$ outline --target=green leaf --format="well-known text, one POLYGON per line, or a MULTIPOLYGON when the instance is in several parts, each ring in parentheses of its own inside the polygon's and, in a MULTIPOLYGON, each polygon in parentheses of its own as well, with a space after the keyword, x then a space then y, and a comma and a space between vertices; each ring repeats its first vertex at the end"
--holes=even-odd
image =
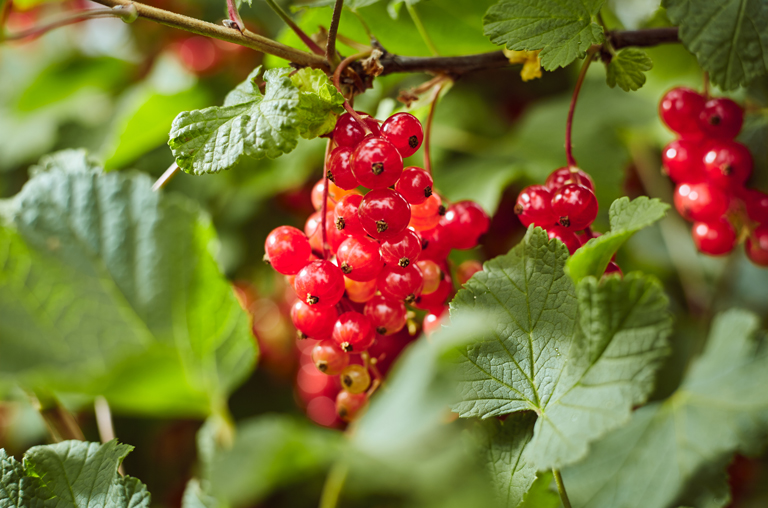
POLYGON ((299 90, 299 123, 301 136, 308 139, 320 136, 331 131, 335 125, 338 115, 344 111, 343 105, 345 100, 342 95, 323 71, 319 69, 304 68, 291 75, 291 81, 299 90))
POLYGON ((562 504, 558 493, 551 488, 554 480, 552 472, 540 473, 526 494, 519 508, 558 508, 562 504))
POLYGON ((574 506, 587 507, 619 506, 626 507, 661 508, 671 506, 724 506, 728 496, 725 470, 734 453, 754 454, 764 447, 768 433, 768 352, 763 341, 754 340, 759 321, 755 315, 742 310, 732 310, 719 315, 714 321, 705 352, 691 367, 679 389, 665 401, 651 404, 636 411, 628 425, 609 434, 594 444, 586 460, 563 471, 564 481, 574 506))
POLYGON ((664 217, 670 206, 657 199, 652 199, 642 196, 631 201, 626 197, 620 198, 612 203, 609 214, 610 218, 611 230, 604 234, 591 240, 571 256, 566 265, 566 269, 573 280, 577 282, 588 276, 598 277, 603 274, 611 258, 626 241, 638 231, 653 224, 664 217))
POLYGON ((549 0, 502 0, 489 9, 484 19, 484 32, 496 45, 504 45, 511 50, 541 50, 540 54, 542 66, 549 71, 568 65, 577 58, 582 58, 592 44, 601 44, 604 40, 603 28, 597 23, 595 18, 605 0, 569 0, 565 1, 549 0))
POLYGON ((632 406, 644 401, 653 386, 653 373, 668 351, 666 339, 672 325, 661 284, 652 278, 630 273, 624 279, 610 277, 600 282, 590 276, 575 286, 563 271, 569 253, 559 241, 549 241, 545 232, 539 228, 530 228, 523 242, 505 255, 491 260, 461 290, 451 304, 451 321, 460 320, 462 313, 468 310, 487 313, 487 324, 473 335, 479 339, 465 351, 459 365, 462 401, 453 406, 462 417, 479 416, 484 418, 520 411, 534 411, 538 415, 533 438, 526 448, 525 458, 539 470, 560 467, 586 456, 589 442, 629 420, 632 406))
POLYGON ((0 376, 31 388, 106 396, 115 408, 146 413, 204 415, 219 410, 227 394, 244 379, 254 364, 255 352, 249 322, 210 253, 216 242, 211 222, 186 200, 151 191, 152 180, 141 174, 102 173, 91 165, 83 152, 67 152, 43 160, 35 175, 12 201, 12 228, 0 228, 0 334, 3 338, 3 353, 0 357, 0 376))
POLYGON ((671 21, 680 26, 680 38, 685 46, 696 56, 702 68, 709 73, 710 80, 724 90, 732 90, 746 85, 753 79, 766 74, 768 66, 768 3, 762 0, 663 0, 663 4, 671 21))
POLYGON ((642 87, 646 81, 645 72, 651 70, 653 66, 653 62, 646 52, 637 48, 626 48, 617 52, 613 57, 607 67, 607 83, 612 89, 617 85, 625 91, 635 91, 642 87))
POLYGON ((182 502, 182 508, 218 508, 220 505, 219 501, 208 493, 207 490, 198 479, 193 478, 188 482, 183 495, 182 502))

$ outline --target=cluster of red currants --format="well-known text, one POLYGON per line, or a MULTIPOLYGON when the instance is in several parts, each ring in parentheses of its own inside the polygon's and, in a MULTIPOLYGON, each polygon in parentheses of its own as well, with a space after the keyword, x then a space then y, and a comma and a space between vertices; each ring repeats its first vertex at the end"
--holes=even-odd
POLYGON ((396 113, 381 124, 367 115, 346 113, 340 117, 332 134, 333 149, 326 160, 326 176, 313 188, 312 199, 316 212, 307 219, 304 231, 288 226, 278 227, 267 236, 265 258, 277 272, 288 276, 298 298, 292 308, 291 318, 301 337, 317 340, 311 352, 311 359, 318 370, 330 376, 339 376, 342 389, 336 397, 336 411, 342 419, 349 421, 363 408, 379 380, 376 357, 368 353, 373 346, 404 328, 408 319, 406 304, 428 312, 423 324, 426 330, 438 322, 454 289, 447 261, 451 249, 472 249, 489 227, 489 218, 479 205, 470 201, 455 202, 446 208, 440 196, 433 191, 433 179, 429 172, 417 167, 404 167, 403 158, 413 155, 421 146, 424 134, 420 121, 409 113, 396 113), (357 187, 371 189, 364 195, 357 187))
MULTIPOLYGON (((590 229, 598 213, 598 204, 594 191, 594 183, 588 174, 575 166, 558 168, 548 176, 544 185, 532 185, 523 189, 518 196, 514 210, 521 222, 527 227, 531 225, 537 226, 546 230, 550 239, 557 239, 564 243, 571 254, 590 239, 600 235, 590 229)), ((622 274, 619 267, 612 259, 605 271, 606 274, 615 273, 622 274)))
POLYGON ((757 265, 768 266, 768 194, 745 186, 752 172, 753 160, 748 148, 734 139, 742 128, 744 116, 741 106, 727 98, 708 99, 695 91, 685 88, 675 88, 663 96, 659 108, 660 116, 666 125, 680 136, 664 148, 662 157, 665 171, 676 185, 674 197, 675 207, 684 218, 694 223, 692 231, 693 239, 699 251, 715 256, 728 254, 734 249, 742 230, 747 236, 745 246, 748 257, 757 265))

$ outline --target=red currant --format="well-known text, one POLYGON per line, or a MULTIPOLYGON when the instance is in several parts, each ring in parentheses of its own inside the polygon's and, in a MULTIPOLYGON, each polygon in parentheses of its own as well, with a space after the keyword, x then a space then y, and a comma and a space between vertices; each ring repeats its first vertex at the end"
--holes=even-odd
POLYGON ((768 222, 768 194, 757 190, 750 189, 746 189, 741 193, 745 204, 747 214, 751 220, 760 223, 768 222))
POLYGON ((410 219, 410 205, 399 193, 390 189, 375 189, 365 195, 358 209, 358 215, 362 226, 366 233, 379 240, 388 240, 398 237, 406 228, 410 219))
POLYGON ((418 295, 413 303, 413 307, 433 312, 444 307, 453 290, 453 284, 450 276, 446 274, 440 283, 437 290, 427 295, 422 294, 418 295))
POLYGON ((342 189, 347 190, 355 189, 359 185, 357 180, 352 172, 350 161, 350 157, 352 153, 352 149, 348 147, 340 147, 334 148, 329 157, 327 175, 328 180, 329 180, 342 189))
POLYGON ((377 333, 381 335, 390 335, 399 331, 406 325, 406 307, 402 301, 394 299, 381 295, 376 295, 367 302, 364 309, 364 315, 369 318, 377 333))
POLYGON ((306 236, 301 231, 296 228, 288 226, 282 226, 273 230, 268 236, 265 243, 265 248, 266 256, 273 268, 279 273, 286 275, 292 275, 298 273, 309 261, 311 253, 310 243, 306 236))
POLYGON ((703 180, 704 175, 703 151, 700 142, 683 139, 678 139, 669 143, 664 149, 662 155, 662 160, 667 173, 674 183, 695 183, 703 180))
POLYGON ((353 394, 359 394, 365 392, 371 384, 371 379, 367 368, 362 365, 352 364, 347 367, 340 375, 340 379, 343 389, 347 392, 353 394))
POLYGON ((744 184, 751 174, 753 162, 751 154, 748 148, 740 143, 728 140, 715 140, 706 145, 704 157, 704 167, 707 177, 711 183, 725 189, 736 187, 744 184))
POLYGON ((490 219, 483 209, 476 202, 466 200, 455 203, 449 207, 445 215, 440 222, 443 227, 448 239, 449 244, 454 248, 459 249, 471 249, 478 245, 479 238, 488 231, 490 224, 490 219))
POLYGON ((423 169, 416 167, 407 167, 403 172, 395 185, 395 190, 399 192, 411 205, 418 205, 424 203, 433 193, 433 180, 430 174, 423 169))
POLYGON ((408 157, 414 154, 418 150, 422 143, 424 135, 421 123, 417 118, 409 113, 401 112, 390 116, 381 126, 381 135, 396 147, 403 157, 408 157))
MULTIPOLYGON (((312 249, 318 252, 322 252, 322 230, 320 226, 321 211, 317 211, 308 217, 304 230, 309 239, 309 243, 312 249)), ((340 231, 336 227, 333 213, 329 212, 326 216, 326 238, 328 242, 329 249, 333 252, 337 250, 339 246, 347 237, 340 231)))
POLYGON ((746 240, 745 244, 745 248, 747 255, 752 262, 760 266, 768 266, 768 224, 762 224, 755 229, 746 240))
POLYGON ((695 184, 684 184, 678 185, 675 191, 674 202, 676 208, 681 215, 688 220, 704 222, 716 220, 724 214, 728 208, 729 202, 728 196, 719 188, 707 183, 699 183, 695 184))
POLYGON ((402 267, 408 266, 411 262, 415 262, 418 258, 421 252, 421 237, 414 231, 410 229, 406 229, 399 235, 391 239, 381 243, 381 253, 383 261, 388 264, 397 264, 402 267))
POLYGON ((368 401, 368 397, 366 393, 353 394, 347 391, 343 390, 338 393, 336 400, 336 410, 339 417, 343 420, 347 422, 353 421, 362 411, 366 406, 368 401))
POLYGON ((618 275, 619 277, 623 277, 623 273, 621 269, 618 264, 613 261, 610 261, 607 266, 605 270, 603 275, 605 276, 609 275, 614 274, 618 275))
MULTIPOLYGON (((338 119, 332 135, 334 142, 338 145, 353 148, 359 144, 366 135, 364 130, 357 120, 348 113, 344 113, 338 119)), ((374 136, 379 136, 380 132, 378 122, 364 113, 358 112, 362 116, 365 123, 374 136)))
POLYGON ((435 312, 431 312, 425 316, 422 327, 425 334, 428 336, 432 334, 440 329, 442 323, 448 315, 448 307, 444 307, 435 312))
POLYGON ((389 187, 395 184, 403 171, 403 161, 401 155, 394 146, 385 139, 373 137, 366 137, 355 149, 351 157, 352 170, 359 184, 370 189, 381 189, 389 187))
POLYGON ((440 284, 444 277, 442 269, 435 261, 429 260, 422 260, 417 262, 417 265, 422 272, 423 280, 423 287, 420 295, 427 295, 433 293, 439 288, 440 284))
POLYGON ((456 269, 456 278, 458 283, 462 286, 468 282, 471 277, 475 274, 483 270, 482 263, 476 260, 468 260, 461 263, 456 269))
POLYGON ((338 263, 341 270, 347 278, 357 281, 366 281, 375 279, 378 274, 384 266, 380 255, 378 242, 367 237, 348 237, 339 247, 336 254, 338 263))
POLYGON ((346 352, 360 353, 368 349, 373 343, 375 339, 375 330, 369 318, 355 311, 349 311, 340 315, 333 328, 332 337, 335 342, 346 352))
POLYGON ((339 375, 349 364, 350 357, 339 346, 336 342, 330 339, 326 339, 317 343, 312 350, 311 355, 312 360, 319 371, 327 375, 339 375))
POLYGON ((549 175, 545 181, 545 185, 551 192, 555 192, 563 186, 567 184, 575 183, 583 185, 590 189, 594 193, 595 188, 594 183, 589 174, 578 168, 574 168, 577 170, 573 171, 568 167, 563 167, 556 170, 549 175))
POLYGON ((532 185, 522 190, 518 196, 514 211, 521 223, 526 227, 532 224, 546 229, 556 224, 558 219, 554 214, 551 204, 552 198, 551 192, 547 187, 540 185, 532 185))
POLYGON ((310 263, 297 274, 294 283, 294 288, 299 299, 311 306, 324 307, 330 307, 336 305, 340 300, 345 290, 343 274, 337 265, 325 260, 318 260, 310 263))
POLYGON ((560 240, 567 247, 569 252, 571 255, 582 245, 579 239, 573 231, 567 228, 560 226, 553 226, 547 230, 548 236, 550 240, 555 239, 560 240))
POLYGON ((438 225, 430 230, 420 232, 422 249, 419 259, 422 260, 427 259, 439 262, 444 261, 450 253, 451 247, 449 243, 449 238, 442 225, 438 225))
POLYGON ((322 307, 310 306, 298 299, 291 308, 291 315, 292 321, 296 329, 306 338, 311 338, 320 340, 331 337, 333 327, 338 317, 338 312, 335 307, 322 307))
MULTIPOLYGON (((325 179, 320 179, 314 186, 311 193, 311 201, 313 206, 316 211, 320 211, 322 207, 323 196, 325 183, 325 179)), ((327 203, 328 203, 328 209, 332 209, 336 205, 335 201, 329 192, 327 203)), ((329 189, 330 191, 330 184, 329 189)))
POLYGON ((379 290, 383 295, 396 300, 403 300, 409 303, 414 301, 420 292, 423 284, 423 276, 420 270, 416 264, 412 264, 403 268, 396 265, 386 265, 377 278, 377 286, 379 290))
POLYGON ((659 113, 661 118, 670 129, 685 137, 697 138, 701 138, 702 135, 699 124, 699 118, 705 106, 705 99, 698 93, 690 89, 679 87, 671 90, 665 94, 661 101, 659 108, 659 113))
POLYGON ((736 241, 736 234, 734 229, 728 220, 724 218, 721 218, 711 222, 694 222, 692 230, 692 234, 694 242, 699 251, 712 256, 717 256, 730 253, 734 248, 736 241))
POLYGON ((699 116, 699 128, 707 137, 721 139, 733 139, 740 131, 743 125, 744 115, 742 108, 733 100, 726 98, 718 98, 707 101, 699 116))
POLYGON ((411 206, 411 218, 408 225, 418 231, 423 231, 432 229, 437 226, 445 212, 440 195, 433 194, 421 204, 411 206))
POLYGON ((335 219, 334 224, 336 229, 349 236, 365 236, 365 232, 360 222, 358 211, 360 204, 363 199, 363 195, 354 194, 350 194, 345 196, 336 204, 334 212, 335 219))
POLYGON ((598 206, 594 193, 585 186, 577 184, 568 184, 555 191, 552 198, 552 209, 560 225, 573 231, 581 230, 591 225, 597 216, 598 206))
POLYGON ((364 281, 354 281, 351 279, 345 277, 345 285, 347 297, 353 302, 358 303, 365 303, 376 294, 376 280, 364 281))

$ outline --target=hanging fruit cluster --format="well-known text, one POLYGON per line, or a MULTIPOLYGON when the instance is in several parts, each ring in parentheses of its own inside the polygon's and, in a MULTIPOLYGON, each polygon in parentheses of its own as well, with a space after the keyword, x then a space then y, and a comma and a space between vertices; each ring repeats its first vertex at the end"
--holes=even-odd
POLYGON ((326 159, 326 176, 313 188, 312 199, 316 211, 307 221, 303 232, 291 226, 278 227, 270 233, 265 243, 266 259, 277 272, 287 276, 298 298, 291 310, 292 320, 302 339, 316 339, 309 356, 317 370, 328 376, 337 376, 341 389, 336 396, 336 412, 346 421, 354 419, 378 385, 381 373, 377 365, 383 357, 375 351, 384 349, 390 362, 402 348, 386 342, 405 327, 408 319, 406 304, 429 312, 424 322, 425 329, 433 327, 446 309, 446 304, 454 289, 447 260, 451 249, 472 249, 489 227, 489 218, 479 205, 470 201, 455 202, 446 208, 440 196, 433 191, 433 180, 429 172, 417 167, 404 167, 403 158, 413 155, 422 144, 424 134, 420 121, 409 113, 397 113, 381 123, 366 115, 346 113, 340 117, 332 134, 333 149, 326 159), (370 189, 366 194, 357 189, 361 186, 370 189))
POLYGON ((666 173, 676 185, 674 200, 675 207, 684 218, 693 222, 692 236, 699 251, 714 256, 725 255, 733 250, 743 232, 746 237, 745 247, 748 257, 757 265, 768 266, 768 194, 745 187, 752 171, 753 161, 748 147, 734 140, 742 128, 744 116, 740 105, 727 98, 707 99, 696 91, 685 88, 674 88, 663 97, 659 109, 661 120, 680 137, 669 143, 663 150, 663 162, 666 173))

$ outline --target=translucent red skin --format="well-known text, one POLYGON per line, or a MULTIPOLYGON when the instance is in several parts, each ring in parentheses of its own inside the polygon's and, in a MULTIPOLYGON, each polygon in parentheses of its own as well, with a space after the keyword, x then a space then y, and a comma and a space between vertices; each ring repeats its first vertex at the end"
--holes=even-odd
POLYGON ((696 183, 704 180, 704 152, 700 142, 682 139, 678 139, 669 143, 664 149, 662 153, 662 159, 666 172, 673 182, 678 183, 696 183))
POLYGON ((370 189, 381 189, 389 187, 395 184, 403 171, 403 162, 402 157, 395 147, 384 138, 368 137, 358 144, 350 158, 352 171, 359 184, 370 189), (377 165, 381 165, 380 173, 376 174, 374 170, 377 165))
MULTIPOLYGON (((322 202, 324 191, 325 180, 321 178, 314 186, 311 192, 311 200, 313 207, 316 211, 320 211, 322 207, 322 202)), ((333 198, 329 194, 328 199, 329 207, 335 206, 335 202, 333 198)))
POLYGON ((686 138, 695 139, 699 139, 703 137, 699 124, 699 118, 705 106, 705 99, 699 93, 687 88, 680 87, 671 90, 664 95, 659 106, 659 115, 664 122, 670 129, 686 138))
POLYGON ((443 317, 448 315, 448 307, 444 307, 435 312, 431 312, 425 316, 422 327, 425 334, 430 335, 440 329, 443 317))
POLYGON ((352 171, 350 159, 353 150, 349 147, 343 147, 341 146, 334 149, 330 154, 328 164, 329 179, 337 186, 345 190, 350 190, 356 188, 359 184, 352 171))
POLYGON ((474 274, 479 272, 483 270, 482 263, 476 260, 468 260, 461 263, 456 269, 455 273, 457 280, 458 284, 463 286, 474 274))
POLYGON ((564 243, 568 249, 568 250, 571 255, 582 245, 581 242, 577 236, 572 230, 559 226, 554 226, 547 229, 547 233, 550 240, 557 239, 564 243))
POLYGON ((471 249, 478 245, 480 236, 486 233, 490 226, 490 219, 483 209, 475 202, 466 200, 454 203, 448 209, 445 215, 440 221, 448 238, 448 242, 450 246, 456 249, 471 249))
MULTIPOLYGON (((339 117, 333 131, 332 135, 334 142, 338 145, 353 148, 359 144, 366 135, 364 130, 356 120, 348 113, 344 113, 339 117)), ((379 123, 374 119, 369 117, 364 113, 357 112, 362 116, 364 121, 375 137, 380 135, 379 123)))
POLYGON ((722 216, 726 211, 729 204, 729 200, 726 194, 718 187, 705 183, 699 183, 695 184, 682 184, 677 186, 674 196, 674 203, 676 208, 681 215, 688 220, 693 221, 706 222, 715 220, 722 216))
POLYGON ((340 315, 334 326, 332 334, 332 339, 343 349, 349 353, 360 353, 365 351, 372 345, 375 340, 375 330, 369 318, 358 312, 350 311, 340 315))
POLYGON ((408 157, 414 154, 420 147, 423 141, 424 134, 421 122, 414 116, 409 113, 404 112, 400 112, 389 117, 381 126, 381 135, 386 139, 393 144, 403 157, 408 157))
POLYGON ((561 167, 551 173, 547 178, 544 185, 553 193, 568 183, 577 183, 585 186, 594 192, 594 182, 588 174, 582 170, 577 168, 576 175, 574 176, 569 167, 561 167))
POLYGON ((295 328, 309 338, 321 340, 331 337, 333 327, 338 317, 338 312, 335 307, 322 307, 310 306, 299 300, 294 303, 291 309, 291 318, 295 328))
POLYGON ((336 400, 336 407, 337 413, 341 419, 348 422, 354 420, 367 404, 368 398, 367 393, 352 394, 343 390, 338 393, 336 400))
POLYGON ((399 192, 412 205, 418 205, 423 203, 431 196, 434 182, 430 174, 422 168, 414 167, 406 167, 395 185, 395 190, 399 192))
POLYGON ((735 246, 736 242, 736 232, 728 220, 722 218, 711 222, 694 222, 692 230, 692 234, 694 242, 698 250, 706 254, 713 256, 718 256, 727 254, 731 252, 735 246))
MULTIPOLYGON (((319 227, 321 211, 317 211, 310 216, 305 224, 304 230, 309 239, 309 243, 312 249, 319 253, 322 253, 322 229, 319 227)), ((339 246, 347 237, 335 227, 335 217, 333 213, 329 212, 326 216, 326 237, 331 252, 336 252, 339 246)))
POLYGON ((755 264, 761 266, 768 266, 768 224, 764 224, 757 227, 747 239, 745 243, 745 248, 748 258, 755 264))
POLYGON ((551 207, 552 193, 546 186, 540 185, 532 185, 523 189, 518 196, 514 211, 518 218, 525 227, 529 227, 532 224, 546 229, 556 224, 558 219, 554 214, 551 207))
POLYGON ((577 184, 567 184, 556 191, 553 195, 551 203, 553 212, 558 219, 558 223, 562 226, 573 231, 582 230, 591 225, 597 216, 598 208, 597 200, 592 192, 585 186, 577 184))
POLYGON ((358 214, 362 227, 366 233, 379 240, 388 240, 399 236, 407 227, 411 216, 409 203, 398 193, 390 189, 375 189, 368 192, 364 197, 358 209, 358 214), (387 228, 382 231, 377 230, 377 221, 385 221, 387 228))
POLYGON ((311 253, 310 243, 305 234, 296 228, 289 226, 282 226, 273 230, 268 236, 265 242, 265 252, 273 268, 279 273, 286 275, 293 275, 299 272, 309 261, 311 253))
POLYGON ((421 260, 427 259, 435 261, 439 263, 445 260, 450 253, 451 247, 448 236, 442 225, 438 225, 434 228, 426 231, 419 232, 422 242, 422 251, 419 258, 421 260))
POLYGON ((324 361, 326 365, 326 370, 318 369, 326 375, 333 376, 340 374, 349 364, 350 359, 349 355, 342 350, 334 340, 330 339, 326 339, 319 342, 314 347, 311 354, 312 360, 317 368, 319 362, 324 361))
POLYGON ((619 266, 618 264, 613 261, 610 261, 607 266, 604 272, 603 276, 614 274, 620 275, 618 276, 623 277, 623 272, 619 266))
POLYGON ((386 265, 377 278, 377 286, 382 295, 397 300, 406 300, 419 295, 423 282, 423 276, 416 264, 411 264, 404 268, 395 265, 386 265))
POLYGON ((349 236, 364 236, 365 232, 360 222, 358 211, 359 206, 363 199, 363 195, 353 194, 348 194, 341 199, 336 205, 334 211, 335 220, 334 223, 336 229, 341 225, 337 219, 343 218, 343 228, 340 230, 342 234, 349 236))
POLYGON ((380 255, 378 242, 367 237, 358 236, 360 237, 348 237, 339 247, 336 253, 338 263, 346 277, 355 281, 363 282, 375 279, 382 269, 384 265, 380 255), (345 270, 345 264, 348 269, 350 271, 345 270))
POLYGON ((754 189, 745 189, 741 192, 741 196, 744 201, 747 214, 751 220, 760 223, 768 222, 768 194, 754 189))
POLYGON ((407 345, 414 341, 417 337, 416 335, 412 336, 409 334, 408 329, 404 327, 401 331, 392 335, 384 336, 379 336, 373 346, 369 348, 368 352, 372 358, 376 358, 376 365, 381 374, 385 376, 399 355, 407 345))
POLYGON ((411 206, 411 218, 408 225, 418 231, 424 231, 433 229, 439 224, 441 217, 439 213, 442 205, 442 200, 439 195, 433 194, 421 204, 411 206))
POLYGON ((374 295, 366 304, 363 311, 364 315, 368 317, 377 333, 384 335, 390 335, 399 331, 405 326, 407 309, 402 301, 389 298, 383 295, 374 295))
POLYGON ((417 261, 421 252, 421 238, 418 233, 410 229, 406 228, 401 234, 391 239, 382 242, 380 248, 382 259, 386 264, 406 264, 413 263, 417 261))
POLYGON ((432 293, 438 289, 444 277, 444 274, 442 269, 438 263, 432 260, 425 259, 417 261, 417 265, 422 272, 423 280, 421 295, 427 295, 432 293))
POLYGON ((335 265, 329 261, 323 260, 318 260, 310 263, 301 270, 296 276, 294 283, 294 288, 296 293, 300 300, 311 306, 324 307, 330 307, 337 304, 343 295, 345 288, 343 275, 340 269, 335 265), (309 296, 315 296, 319 300, 315 303, 311 303, 307 300, 309 296))
POLYGON ((730 99, 722 97, 708 100, 699 116, 699 128, 708 138, 725 139, 732 139, 736 137, 742 128, 744 118, 744 114, 742 108, 737 103, 730 99))
POLYGON ((705 174, 709 182, 724 189, 729 189, 741 186, 747 181, 752 172, 753 160, 749 149, 743 144, 728 140, 713 140, 705 146, 703 158, 705 174))
POLYGON ((434 313, 439 311, 443 308, 453 292, 453 284, 450 276, 446 273, 443 279, 440 283, 437 290, 427 295, 420 294, 415 300, 412 305, 417 308, 430 311, 434 313))

